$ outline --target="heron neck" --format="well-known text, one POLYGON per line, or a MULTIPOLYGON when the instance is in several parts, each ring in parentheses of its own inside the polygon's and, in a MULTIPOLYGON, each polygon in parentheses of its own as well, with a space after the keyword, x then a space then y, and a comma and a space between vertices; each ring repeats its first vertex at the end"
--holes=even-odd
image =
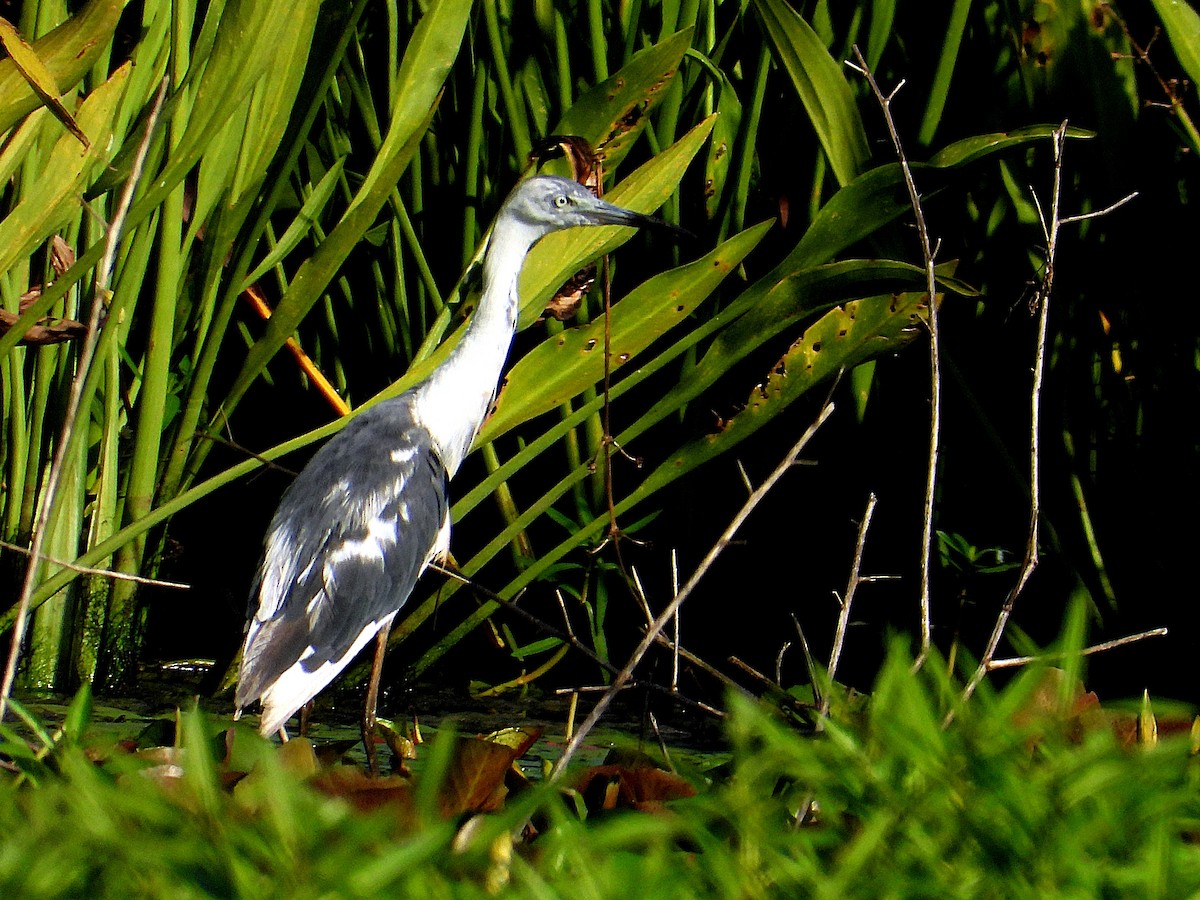
POLYGON ((478 305, 458 343, 434 373, 416 389, 419 414, 433 438, 448 473, 453 476, 466 454, 488 411, 515 332, 518 309, 518 280, 525 257, 537 237, 523 228, 497 221, 483 264, 483 289, 478 305))

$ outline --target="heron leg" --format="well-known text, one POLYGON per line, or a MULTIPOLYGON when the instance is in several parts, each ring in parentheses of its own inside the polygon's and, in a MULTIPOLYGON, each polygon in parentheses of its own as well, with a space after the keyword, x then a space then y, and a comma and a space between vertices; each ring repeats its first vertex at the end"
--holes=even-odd
POLYGON ((390 618, 380 629, 376 636, 375 652, 366 695, 362 725, 362 738, 367 759, 369 772, 373 777, 379 775, 379 769, 374 738, 379 683, 391 625, 390 618))

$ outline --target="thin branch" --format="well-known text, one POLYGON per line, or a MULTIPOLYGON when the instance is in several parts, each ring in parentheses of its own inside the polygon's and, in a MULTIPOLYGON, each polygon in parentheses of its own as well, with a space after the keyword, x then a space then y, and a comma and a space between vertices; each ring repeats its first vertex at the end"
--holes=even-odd
MULTIPOLYGON (((1035 192, 1033 197, 1038 209, 1046 244, 1045 269, 1037 297, 1040 307, 1030 401, 1030 506, 1028 535, 1024 558, 1016 581, 1004 601, 977 667, 964 689, 962 700, 970 698, 980 682, 995 667, 995 655, 1013 611, 1017 599, 1029 581, 1039 562, 1040 522, 1040 442, 1041 396, 1045 375, 1049 317, 1060 225, 1096 217, 1118 208, 1133 199, 1136 194, 1132 194, 1100 211, 1062 218, 1060 211, 1063 157, 1068 123, 1064 120, 1056 130, 1053 139, 1054 168, 1050 215, 1048 222, 1035 192)), ((952 711, 947 717, 947 722, 953 718, 952 711)))
POLYGON ((10 649, 0 689, 0 722, 5 719, 19 660, 29 608, 41 563, 48 522, 55 503, 67 449, 77 424, 83 386, 89 372, 97 343, 119 240, 136 187, 141 177, 152 138, 166 97, 168 81, 163 78, 148 117, 144 134, 135 154, 130 173, 105 236, 106 248, 96 272, 87 332, 79 351, 59 439, 47 477, 30 547, 30 559, 14 619, 10 649))
MULTIPOLYGON (((1086 647, 1078 653, 1082 656, 1088 656, 1114 649, 1153 637, 1168 635, 1168 628, 1161 627, 1126 636, 1086 647)), ((994 671, 1000 669, 1018 667, 1039 662, 1047 662, 1061 659, 1073 654, 1061 652, 1032 656, 1026 656, 1005 658, 992 661, 989 666, 989 671, 994 671)))
POLYGON ((805 716, 810 715, 813 708, 812 704, 803 701, 784 690, 781 685, 736 656, 730 656, 727 661, 764 688, 772 697, 798 714, 805 716))
POLYGON ((783 662, 786 654, 792 645, 792 641, 784 641, 781 645, 776 657, 775 672, 775 680, 777 684, 782 684, 782 672, 783 662))
MULTIPOLYGON (((877 501, 876 495, 872 492, 869 497, 859 528, 850 575, 844 597, 840 600, 840 610, 831 651, 827 676, 830 682, 834 680, 843 646, 850 615, 851 605, 858 587, 864 580, 860 575, 863 554, 866 538, 877 501)), ((820 711, 822 718, 828 714, 830 699, 828 695, 821 700, 820 711)))
POLYGON ((1140 195, 1135 191, 1103 209, 1064 217, 1060 220, 1060 224, 1071 224, 1082 221, 1107 215, 1128 203, 1140 195))
POLYGON ((651 710, 647 715, 653 732, 659 745, 661 752, 670 772, 678 773, 673 763, 667 746, 662 736, 654 714, 651 710))
MULTIPOLYGON (((133 582, 139 584, 151 586, 175 589, 190 589, 191 585, 184 583, 162 580, 106 569, 95 568, 83 566, 43 554, 39 559, 53 565, 83 574, 133 582)), ((30 556, 33 552, 28 548, 5 541, 0 540, 0 548, 30 556)))
POLYGON ((746 693, 737 682, 686 648, 675 644, 670 638, 660 633, 654 641, 672 653, 678 652, 681 659, 712 677, 728 690, 735 690, 746 693))
POLYGON ((556 589, 554 593, 563 615, 566 632, 572 639, 575 635, 565 603, 563 599, 561 590, 556 589))
MULTIPOLYGON (((679 652, 681 644, 680 619, 681 608, 677 606, 673 617, 674 623, 674 635, 672 659, 672 679, 671 684, 672 690, 678 690, 679 666, 679 652)), ((679 588, 678 561, 676 549, 672 548, 671 557, 672 581, 672 589, 673 595, 678 593, 679 588)))
POLYGON ((625 665, 615 677, 609 691, 603 695, 566 747, 551 774, 551 780, 561 777, 571 759, 622 687, 630 681, 634 670, 678 608, 691 593, 757 505, 792 466, 800 453, 834 410, 834 404, 827 402, 815 420, 767 479, 749 498, 702 561, 690 579, 655 620, 625 665))
MULTIPOLYGON (((610 690, 612 686, 600 684, 575 687, 559 688, 554 691, 558 695, 570 695, 574 698, 583 694, 603 694, 610 690)), ((725 718, 726 714, 720 710, 698 701, 693 701, 696 708, 716 718, 721 719, 725 718)), ((627 691, 644 685, 637 682, 629 682, 621 690, 627 691)), ((572 723, 574 718, 574 702, 570 711, 572 723)), ((566 737, 571 738, 573 732, 567 732, 566 737)))
POLYGON ((654 617, 649 607, 644 588, 641 582, 636 566, 630 566, 630 573, 634 588, 633 594, 638 601, 646 618, 647 625, 652 625, 654 617))
POLYGON ((928 317, 930 365, 930 424, 926 487, 923 511, 920 604, 921 628, 921 646, 915 667, 922 665, 931 648, 931 606, 930 589, 933 539, 933 518, 940 439, 941 393, 942 384, 938 309, 936 299, 936 276, 933 250, 919 194, 890 109, 891 102, 903 85, 903 80, 886 97, 881 91, 859 48, 856 44, 853 48, 856 64, 848 64, 866 79, 881 108, 902 172, 915 218, 925 270, 929 303, 928 317))

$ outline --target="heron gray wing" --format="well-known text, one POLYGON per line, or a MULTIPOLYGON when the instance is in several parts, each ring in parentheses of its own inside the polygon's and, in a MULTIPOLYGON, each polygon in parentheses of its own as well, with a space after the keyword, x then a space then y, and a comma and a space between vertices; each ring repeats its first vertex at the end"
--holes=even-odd
POLYGON ((342 658, 366 628, 398 610, 406 601, 422 571, 434 553, 439 533, 448 519, 446 470, 415 416, 410 395, 383 402, 361 414, 318 451, 283 496, 270 528, 255 590, 259 602, 250 623, 237 702, 241 706, 253 701, 287 669, 302 659, 306 671, 342 658))

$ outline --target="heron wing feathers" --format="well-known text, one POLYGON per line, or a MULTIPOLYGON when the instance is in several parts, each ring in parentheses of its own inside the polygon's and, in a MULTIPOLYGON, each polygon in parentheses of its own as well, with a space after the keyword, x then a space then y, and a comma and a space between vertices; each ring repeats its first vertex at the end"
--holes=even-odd
POLYGON ((361 413, 319 451, 286 492, 270 528, 256 589, 258 605, 249 626, 237 699, 238 706, 249 704, 298 661, 310 671, 326 663, 347 664, 349 649, 372 623, 379 623, 402 607, 431 556, 448 516, 445 469, 425 434, 416 424, 407 394, 361 413))

